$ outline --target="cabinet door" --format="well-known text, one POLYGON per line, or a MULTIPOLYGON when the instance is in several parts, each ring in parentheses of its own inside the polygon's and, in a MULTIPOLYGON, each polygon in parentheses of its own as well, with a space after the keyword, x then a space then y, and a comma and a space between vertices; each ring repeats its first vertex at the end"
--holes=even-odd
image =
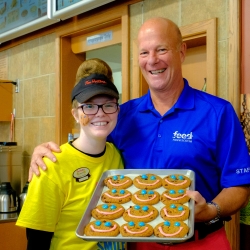
POLYGON ((11 115, 13 106, 12 101, 13 85, 10 83, 0 83, 0 121, 10 121, 11 119, 11 115))
POLYGON ((0 249, 11 250, 26 250, 27 247, 26 230, 25 228, 22 228, 15 225, 15 222, 7 222, 5 223, 0 223, 0 249))

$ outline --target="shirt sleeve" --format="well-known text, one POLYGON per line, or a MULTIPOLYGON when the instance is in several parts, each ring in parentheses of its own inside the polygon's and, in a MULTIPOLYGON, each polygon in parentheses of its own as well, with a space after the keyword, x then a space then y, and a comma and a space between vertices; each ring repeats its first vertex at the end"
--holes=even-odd
MULTIPOLYGON (((23 227, 30 228, 43 231, 54 232, 55 228, 60 216, 60 212, 62 207, 64 203, 65 196, 62 191, 54 180, 48 178, 47 173, 43 172, 39 177, 34 176, 29 186, 28 192, 20 214, 18 219, 16 225, 23 227)), ((46 170, 50 172, 50 169, 46 170)))
POLYGON ((222 188, 227 188, 227 187, 244 185, 249 184, 249 172, 250 164, 248 151, 243 131, 237 116, 232 107, 231 104, 226 105, 222 111, 218 121, 219 126, 218 129, 217 152, 218 166, 222 169, 221 180, 221 184, 222 188))

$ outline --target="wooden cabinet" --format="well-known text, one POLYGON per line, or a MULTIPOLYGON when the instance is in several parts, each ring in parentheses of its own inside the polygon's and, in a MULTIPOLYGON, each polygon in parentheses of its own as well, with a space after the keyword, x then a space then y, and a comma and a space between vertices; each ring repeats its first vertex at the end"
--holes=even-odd
POLYGON ((5 223, 0 223, 0 249, 7 250, 26 250, 27 247, 26 230, 25 228, 22 228, 15 225, 15 222, 3 222, 5 223))
POLYGON ((12 95, 13 91, 13 84, 9 83, 0 83, 0 121, 10 121, 11 119, 11 115, 13 108, 13 99, 12 95))

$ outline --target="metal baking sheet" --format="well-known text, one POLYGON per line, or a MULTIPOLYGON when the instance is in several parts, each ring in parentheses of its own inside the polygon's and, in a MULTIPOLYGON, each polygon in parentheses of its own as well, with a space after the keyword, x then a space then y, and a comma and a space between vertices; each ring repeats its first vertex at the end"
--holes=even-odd
MULTIPOLYGON (((109 241, 113 242, 117 241, 122 242, 147 242, 170 243, 177 243, 184 242, 192 237, 194 233, 194 202, 191 198, 189 202, 185 203, 190 209, 190 214, 188 220, 184 221, 189 227, 189 232, 185 237, 181 238, 160 238, 153 235, 149 237, 124 237, 120 234, 116 237, 112 237, 104 236, 106 237, 96 236, 88 236, 84 235, 84 229, 89 222, 95 219, 91 216, 91 212, 97 205, 102 204, 101 197, 102 193, 109 189, 104 185, 104 179, 109 176, 120 175, 125 175, 129 177, 133 180, 136 176, 144 174, 148 174, 152 173, 161 177, 162 178, 168 175, 175 174, 182 174, 190 178, 192 182, 189 188, 191 190, 195 190, 195 175, 192 170, 174 169, 127 169, 125 170, 111 170, 104 172, 93 194, 90 202, 78 226, 76 231, 76 235, 84 240, 89 241, 96 241, 105 242, 109 241)), ((148 223, 154 228, 157 224, 164 222, 160 215, 160 211, 165 205, 160 201, 153 206, 158 209, 159 213, 158 217, 153 221, 148 223)), ((120 204, 127 210, 130 206, 136 205, 131 201, 124 204, 120 204)), ((115 220, 120 226, 127 223, 122 217, 115 220)), ((127 188, 132 194, 139 190, 133 184, 131 187, 127 188)), ((155 190, 162 194, 166 189, 163 187, 161 187, 155 190)))

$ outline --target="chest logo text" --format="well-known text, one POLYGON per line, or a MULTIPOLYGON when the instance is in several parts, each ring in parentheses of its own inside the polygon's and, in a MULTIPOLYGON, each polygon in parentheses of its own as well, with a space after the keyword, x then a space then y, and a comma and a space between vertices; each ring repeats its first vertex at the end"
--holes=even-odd
POLYGON ((177 131, 176 130, 173 134, 173 141, 180 142, 188 142, 192 143, 193 135, 193 133, 192 132, 185 134, 187 133, 180 133, 177 131))

